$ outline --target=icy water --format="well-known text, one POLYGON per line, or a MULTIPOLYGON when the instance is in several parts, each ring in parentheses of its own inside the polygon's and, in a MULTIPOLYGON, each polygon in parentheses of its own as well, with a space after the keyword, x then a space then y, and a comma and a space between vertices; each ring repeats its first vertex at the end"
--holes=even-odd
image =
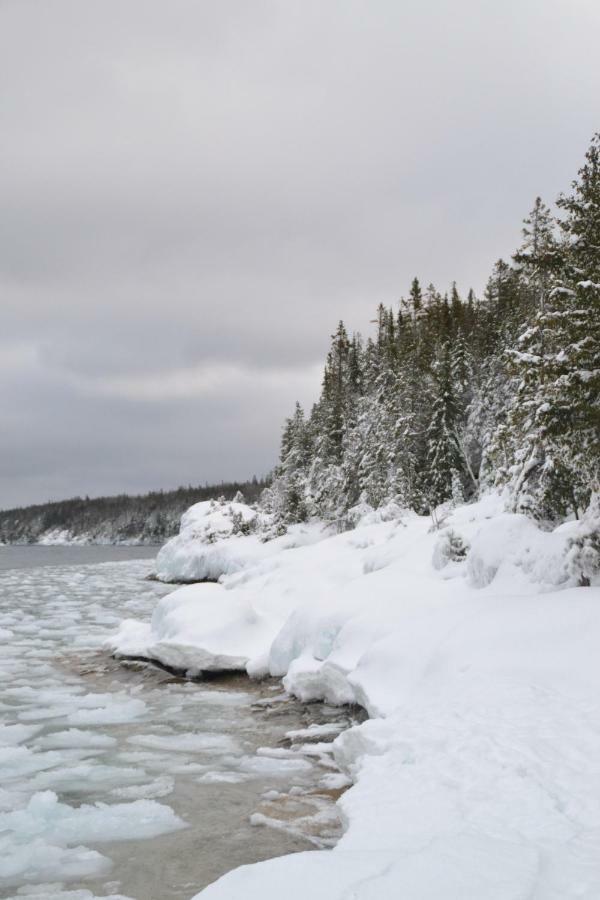
POLYGON ((94 547, 0 547, 0 897, 42 900, 92 900, 97 897, 142 900, 184 900, 233 867, 277 855, 334 844, 340 828, 334 801, 345 783, 332 761, 327 742, 352 721, 349 712, 317 704, 303 705, 285 696, 277 682, 254 684, 241 676, 203 682, 188 682, 143 663, 118 664, 101 649, 103 640, 124 617, 148 619, 156 601, 171 589, 147 579, 152 563, 156 548, 94 547))

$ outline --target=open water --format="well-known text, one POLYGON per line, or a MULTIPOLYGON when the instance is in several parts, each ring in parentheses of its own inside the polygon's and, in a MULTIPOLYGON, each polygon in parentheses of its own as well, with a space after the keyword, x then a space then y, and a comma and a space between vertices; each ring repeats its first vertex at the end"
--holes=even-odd
POLYGON ((97 897, 125 897, 134 900, 185 900, 232 867, 291 852, 330 846, 339 836, 340 826, 334 802, 344 785, 325 743, 350 724, 350 712, 316 704, 304 705, 284 695, 278 682, 253 683, 241 675, 202 682, 188 682, 145 663, 117 663, 101 647, 122 618, 149 618, 158 599, 173 588, 148 580, 156 547, 47 547, 0 547, 0 897, 42 900, 90 900, 97 897))

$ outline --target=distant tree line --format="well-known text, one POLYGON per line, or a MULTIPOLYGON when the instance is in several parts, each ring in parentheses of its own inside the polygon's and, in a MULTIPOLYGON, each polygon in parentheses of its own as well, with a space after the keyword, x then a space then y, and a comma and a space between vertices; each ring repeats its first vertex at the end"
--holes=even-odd
POLYGON ((570 193, 557 198, 558 217, 538 198, 524 225, 522 243, 510 262, 497 261, 482 298, 461 295, 455 283, 443 295, 432 284, 423 289, 417 277, 394 309, 379 305, 374 338, 348 333, 343 321, 337 326, 325 364, 321 394, 308 416, 298 403, 283 429, 279 463, 262 501, 282 526, 315 515, 331 521, 342 518, 362 500, 377 508, 391 500, 422 513, 432 512, 442 502, 472 498, 485 486, 506 486, 512 507, 548 524, 583 512, 600 482, 600 134, 595 135, 570 193))
POLYGON ((0 511, 0 543, 33 543, 50 531, 66 531, 74 538, 86 538, 93 542, 112 543, 126 541, 149 543, 160 543, 178 532, 180 516, 190 505, 204 500, 222 497, 230 500, 240 491, 247 502, 254 503, 267 486, 267 480, 254 478, 247 482, 225 482, 215 485, 181 487, 170 491, 156 491, 136 497, 125 494, 90 499, 77 497, 66 500, 0 511))

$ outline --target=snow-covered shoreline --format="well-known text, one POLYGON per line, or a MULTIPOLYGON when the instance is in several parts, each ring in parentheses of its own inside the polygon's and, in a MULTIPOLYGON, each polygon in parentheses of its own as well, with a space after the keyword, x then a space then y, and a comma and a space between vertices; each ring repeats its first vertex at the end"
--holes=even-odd
POLYGON ((141 538, 137 538, 113 540, 108 538, 102 539, 87 534, 75 535, 68 531, 52 529, 35 540, 26 540, 0 543, 0 547, 38 547, 42 546, 53 547, 109 546, 140 547, 158 547, 161 545, 155 540, 148 540, 141 538))
POLYGON ((245 669, 253 678, 268 674, 281 677, 286 690, 302 698, 363 705, 372 718, 340 735, 333 744, 336 762, 355 782, 338 802, 347 827, 342 839, 331 853, 303 853, 232 871, 200 894, 211 900, 240 897, 337 898, 481 898, 485 899, 599 897, 600 867, 597 841, 600 834, 600 717, 599 688, 600 587, 578 587, 566 560, 569 541, 582 526, 571 522, 548 534, 524 517, 504 513, 501 500, 493 495, 453 511, 440 531, 431 531, 429 519, 406 513, 365 511, 355 530, 333 535, 315 522, 265 544, 254 535, 230 534, 225 527, 207 542, 197 527, 207 510, 198 510, 162 558, 172 577, 179 565, 208 567, 220 583, 185 586, 161 600, 150 623, 125 621, 109 646, 116 655, 140 655, 195 674, 205 669, 245 669))

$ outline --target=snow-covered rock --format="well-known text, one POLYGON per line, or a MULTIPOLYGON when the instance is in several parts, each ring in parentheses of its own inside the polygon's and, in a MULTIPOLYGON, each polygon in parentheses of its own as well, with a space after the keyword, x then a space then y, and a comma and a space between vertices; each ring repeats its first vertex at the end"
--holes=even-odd
POLYGON ((251 657, 260 652, 265 643, 273 639, 276 626, 258 612, 241 592, 226 591, 221 585, 207 584, 199 588, 194 585, 182 587, 160 601, 153 616, 150 626, 130 620, 125 621, 110 643, 120 656, 142 656, 159 661, 170 668, 186 672, 191 678, 203 671, 244 670, 251 657))
POLYGON ((255 572, 262 561, 267 560, 285 550, 313 543, 323 539, 327 533, 321 522, 304 525, 292 526, 285 535, 269 540, 264 539, 270 524, 270 517, 263 513, 259 514, 249 506, 235 502, 206 501, 193 506, 182 516, 180 533, 165 544, 158 553, 156 563, 156 575, 159 580, 169 583, 195 583, 220 580, 225 576, 241 573, 244 578, 248 572, 255 572))
POLYGON ((156 573, 159 579, 166 582, 189 582, 216 581, 222 575, 239 571, 253 559, 262 546, 258 538, 252 534, 250 541, 239 539, 251 537, 249 533, 257 519, 257 514, 251 507, 239 502, 223 502, 211 500, 195 504, 182 515, 180 533, 165 544, 157 556, 156 573))
POLYGON ((205 542, 210 542, 231 535, 234 529, 236 517, 243 523, 247 524, 253 522, 257 516, 256 511, 244 503, 236 501, 209 500, 192 505, 181 517, 181 532, 193 531, 193 535, 205 542))

